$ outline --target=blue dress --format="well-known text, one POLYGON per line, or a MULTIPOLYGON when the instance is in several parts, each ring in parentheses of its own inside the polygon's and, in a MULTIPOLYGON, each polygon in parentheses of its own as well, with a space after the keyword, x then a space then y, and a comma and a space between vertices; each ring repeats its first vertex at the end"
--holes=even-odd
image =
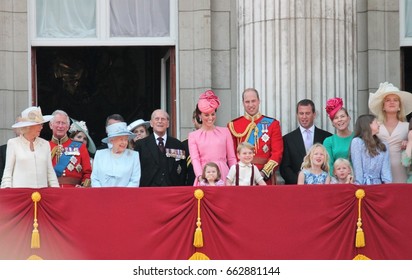
POLYGON ((308 170, 307 169, 303 169, 304 179, 304 184, 325 184, 327 177, 329 176, 327 172, 326 171, 322 171, 320 174, 316 174, 312 173, 308 170))
POLYGON ((109 147, 108 149, 98 150, 95 155, 91 177, 91 181, 92 187, 138 187, 140 183, 141 172, 139 152, 127 149, 118 157, 113 156, 111 149, 109 147))
POLYGON ((364 141, 360 137, 356 137, 352 140, 351 147, 351 159, 354 172, 355 184, 369 185, 373 184, 392 183, 392 178, 390 162, 389 155, 389 150, 388 146, 385 142, 386 149, 385 153, 381 151, 377 156, 371 157, 369 153, 366 148, 364 141))

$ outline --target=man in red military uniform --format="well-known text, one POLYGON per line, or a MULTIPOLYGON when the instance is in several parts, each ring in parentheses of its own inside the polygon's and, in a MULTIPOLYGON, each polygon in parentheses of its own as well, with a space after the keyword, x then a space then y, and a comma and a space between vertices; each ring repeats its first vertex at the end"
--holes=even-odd
POLYGON ((260 102, 259 95, 256 89, 248 88, 242 93, 242 99, 245 113, 244 116, 237 118, 228 123, 228 127, 233 137, 235 149, 236 150, 239 143, 244 142, 248 142, 255 146, 255 156, 252 163, 256 165, 267 183, 271 185, 276 183, 276 178, 275 173, 281 161, 283 152, 283 143, 280 124, 276 119, 262 115, 259 111, 260 102))
POLYGON ((70 125, 70 120, 66 112, 57 109, 53 114, 53 118, 50 122, 50 127, 53 133, 52 138, 50 142, 52 162, 61 187, 89 187, 91 183, 90 178, 92 170, 90 158, 87 148, 83 143, 71 140, 67 135, 70 125))

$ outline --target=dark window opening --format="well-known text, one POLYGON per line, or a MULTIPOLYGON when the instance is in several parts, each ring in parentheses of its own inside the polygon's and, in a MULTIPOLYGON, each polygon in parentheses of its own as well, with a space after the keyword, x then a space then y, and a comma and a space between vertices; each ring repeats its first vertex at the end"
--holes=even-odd
MULTIPOLYGON (((401 70, 402 75, 401 82, 402 84, 400 88, 402 90, 404 90, 412 93, 412 47, 404 47, 401 49, 402 61, 401 63, 402 67, 402 72, 401 70)), ((412 113, 408 115, 407 116, 408 122, 412 117, 412 113)))
MULTIPOLYGON (((73 119, 86 121, 90 135, 98 146, 102 138, 106 137, 105 128, 106 117, 115 113, 121 114, 128 123, 140 118, 147 120, 154 109, 160 108, 161 70, 161 59, 168 51, 170 47, 126 47, 40 47, 35 49, 36 65, 37 104, 41 107, 44 115, 51 114, 54 110, 59 109, 66 111, 73 119)), ((41 136, 46 139, 51 139, 51 131, 45 125, 41 136)))

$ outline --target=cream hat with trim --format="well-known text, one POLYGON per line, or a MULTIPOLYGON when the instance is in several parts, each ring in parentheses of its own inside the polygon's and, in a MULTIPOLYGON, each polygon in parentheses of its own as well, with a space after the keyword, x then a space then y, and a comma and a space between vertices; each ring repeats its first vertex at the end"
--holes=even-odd
POLYGON ((34 106, 26 109, 22 112, 18 122, 12 125, 12 128, 19 128, 31 126, 45 123, 50 121, 53 117, 52 115, 47 115, 43 116, 40 107, 36 107, 34 106))
POLYGON ((133 132, 134 128, 135 129, 139 126, 143 125, 147 128, 151 127, 150 126, 150 122, 148 121, 144 121, 143 119, 139 119, 135 121, 128 125, 127 128, 129 131, 133 132))
POLYGON ((369 108, 372 113, 377 116, 382 112, 384 98, 388 95, 393 94, 398 95, 401 101, 405 115, 407 115, 412 112, 412 94, 405 91, 401 91, 396 87, 392 84, 388 82, 383 82, 385 83, 380 83, 378 90, 374 93, 370 93, 369 98, 369 108))

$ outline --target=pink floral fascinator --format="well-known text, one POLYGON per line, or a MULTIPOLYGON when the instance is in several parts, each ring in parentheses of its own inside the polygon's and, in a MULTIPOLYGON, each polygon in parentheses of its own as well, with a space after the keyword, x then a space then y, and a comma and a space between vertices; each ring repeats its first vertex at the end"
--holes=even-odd
POLYGON ((216 96, 212 90, 207 90, 207 91, 201 94, 197 105, 199 110, 203 113, 211 113, 215 111, 220 105, 220 101, 218 97, 216 96))
POLYGON ((336 97, 334 98, 330 98, 326 103, 326 111, 329 116, 330 119, 333 120, 336 114, 343 106, 343 102, 342 98, 336 97))

